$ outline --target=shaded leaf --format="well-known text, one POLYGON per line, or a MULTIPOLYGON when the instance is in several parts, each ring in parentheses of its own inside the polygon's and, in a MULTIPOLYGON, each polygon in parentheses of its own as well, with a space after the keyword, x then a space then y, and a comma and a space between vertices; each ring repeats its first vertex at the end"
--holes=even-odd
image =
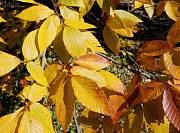
POLYGON ((44 71, 40 65, 40 64, 33 62, 28 62, 26 67, 27 67, 28 72, 29 72, 34 79, 35 80, 40 84, 46 86, 48 86, 48 83, 46 78, 44 74, 44 71))
POLYGON ((55 133, 53 128, 51 114, 47 108, 42 105, 38 103, 35 103, 31 104, 30 108, 30 112, 32 113, 36 120, 37 119, 43 127, 45 131, 45 132, 50 133, 55 133))
POLYGON ((92 54, 87 54, 89 55, 85 55, 80 57, 73 62, 74 63, 79 65, 85 68, 95 70, 99 70, 104 68, 112 64, 111 63, 111 62, 106 59, 103 57, 98 55, 92 54))
POLYGON ((0 51, 0 76, 4 75, 8 73, 18 66, 20 63, 21 62, 20 59, 15 56, 13 56, 9 54, 2 51, 0 51))
POLYGON ((174 45, 180 42, 180 20, 179 20, 175 22, 171 27, 168 33, 167 38, 167 42, 173 44, 174 45))
POLYGON ((70 125, 71 121, 72 121, 75 109, 75 97, 72 86, 70 79, 67 79, 67 81, 61 84, 57 90, 55 96, 55 110, 57 118, 59 121, 64 131, 66 131, 70 125))
POLYGON ((62 4, 63 4, 67 6, 71 6, 84 7, 84 5, 83 0, 57 0, 62 4))
POLYGON ((45 49, 49 46, 50 46, 52 42, 55 38, 57 34, 58 29, 61 29, 61 26, 59 17, 57 15, 53 15, 49 17, 44 21, 39 30, 38 37, 38 43, 40 54, 42 54, 45 49))
POLYGON ((170 122, 180 131, 180 124, 179 126, 180 120, 180 115, 179 110, 174 103, 171 93, 169 90, 165 89, 164 91, 162 105, 163 103, 163 108, 166 115, 170 122))
POLYGON ((105 87, 107 84, 105 80, 102 75, 97 72, 93 70, 89 70, 84 68, 80 66, 75 66, 71 68, 71 72, 72 74, 78 76, 76 75, 83 77, 85 77, 92 80, 97 83, 98 86, 101 87, 105 87))
POLYGON ((55 14, 53 13, 55 12, 46 6, 42 5, 38 5, 36 6, 32 6, 23 10, 22 12, 15 16, 23 20, 31 21, 35 21, 42 20, 48 17, 53 14, 55 14))
POLYGON ((106 115, 110 115, 111 114, 110 111, 108 101, 105 94, 101 88, 99 88, 97 84, 91 80, 84 77, 77 76, 73 76, 71 80, 75 95, 79 102, 80 100, 81 104, 85 106, 89 109, 95 112, 101 113, 106 115))
POLYGON ((38 58, 39 53, 38 52, 36 39, 38 30, 37 29, 33 31, 32 31, 28 34, 24 40, 22 48, 22 52, 25 59, 28 61, 35 59, 37 56, 38 58))
POLYGON ((156 16, 160 16, 164 10, 166 2, 166 0, 162 0, 158 2, 156 9, 156 16))

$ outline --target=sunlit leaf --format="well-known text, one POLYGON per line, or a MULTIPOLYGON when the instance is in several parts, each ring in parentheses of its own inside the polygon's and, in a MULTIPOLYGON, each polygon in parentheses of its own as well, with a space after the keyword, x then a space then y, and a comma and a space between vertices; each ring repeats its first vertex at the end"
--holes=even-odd
POLYGON ((97 28, 95 26, 88 23, 86 23, 82 20, 79 20, 71 18, 70 19, 66 19, 64 22, 64 24, 68 25, 69 26, 74 27, 78 29, 84 29, 97 28))
POLYGON ((55 133, 53 127, 52 123, 52 119, 50 111, 45 107, 42 105, 38 103, 33 103, 32 105, 31 103, 30 110, 30 111, 33 115, 39 122, 43 127, 45 132, 50 133, 55 133))
POLYGON ((162 100, 163 106, 163 108, 166 115, 170 122, 180 131, 180 124, 179 126, 180 120, 180 115, 179 110, 176 106, 173 100, 171 92, 169 90, 165 89, 164 91, 163 98, 163 102, 162 100))
POLYGON ((160 16, 164 10, 166 2, 166 0, 162 0, 158 2, 156 9, 156 16, 160 16))
POLYGON ((74 63, 79 65, 85 68, 95 70, 99 70, 104 68, 112 64, 111 63, 111 62, 106 59, 103 57, 99 55, 91 54, 87 54, 89 55, 85 55, 80 57, 73 62, 74 63))
POLYGON ((80 76, 85 77, 92 80, 97 83, 98 86, 101 87, 105 87, 107 84, 103 77, 97 72, 93 70, 89 70, 84 68, 80 66, 74 66, 73 68, 72 66, 71 72, 73 75, 77 75, 80 76))
POLYGON ((0 23, 3 22, 8 22, 0 16, 0 23))
POLYGON ((31 21, 35 21, 42 20, 48 17, 53 14, 55 14, 53 13, 55 12, 46 6, 42 5, 38 5, 36 6, 32 6, 23 10, 22 12, 15 16, 23 20, 31 21))
POLYGON ((18 132, 21 133, 44 133, 44 130, 41 124, 36 120, 31 112, 27 111, 26 110, 23 114, 22 118, 20 122, 20 124, 18 128, 18 132))
POLYGON ((168 42, 174 45, 180 42, 180 20, 179 20, 175 22, 171 27, 168 33, 167 38, 167 42, 168 42))
POLYGON ((75 6, 80 7, 84 7, 84 5, 83 0, 57 0, 62 4, 68 6, 75 6))
POLYGON ((58 28, 61 28, 61 25, 59 17, 57 15, 53 15, 49 17, 44 21, 39 30, 38 37, 38 43, 40 54, 42 54, 45 49, 50 45, 51 45, 52 42, 55 38, 57 34, 58 28))
POLYGON ((93 5, 95 0, 83 0, 84 6, 85 7, 81 7, 79 8, 80 16, 81 17, 82 17, 90 10, 93 5))
POLYGON ((168 52, 173 49, 173 46, 172 45, 167 43, 167 42, 160 40, 152 40, 154 41, 149 41, 144 44, 138 51, 138 53, 148 56, 159 56, 167 52, 168 52))
POLYGON ((78 11, 75 10, 75 9, 67 7, 68 6, 61 6, 59 7, 61 12, 62 17, 66 20, 67 19, 78 19, 79 21, 79 15, 78 11))
POLYGON ((154 3, 152 1, 152 4, 144 4, 144 6, 145 10, 150 18, 152 18, 152 17, 154 13, 154 3))
POLYGON ((74 91, 76 97, 81 103, 83 105, 89 109, 93 111, 107 115, 111 115, 108 102, 105 94, 101 88, 99 88, 97 84, 93 81, 84 77, 77 76, 73 76, 71 80, 74 91))
POLYGON ((75 109, 75 97, 72 86, 70 79, 68 79, 68 80, 59 86, 55 95, 55 110, 57 118, 59 121, 64 131, 68 130, 67 129, 70 125, 71 121, 72 121, 75 109))
POLYGON ((7 53, 0 51, 0 76, 4 75, 8 73, 18 66, 20 63, 21 62, 20 59, 15 56, 13 56, 7 53))
POLYGON ((98 72, 103 76, 103 78, 106 80, 107 84, 106 88, 110 90, 124 94, 124 87, 122 81, 113 74, 107 71, 102 70, 98 72))
POLYGON ((115 31, 111 30, 111 28, 110 27, 106 25, 103 30, 103 37, 106 44, 117 56, 119 54, 121 43, 120 45, 120 40, 118 35, 115 31))
POLYGON ((34 79, 40 84, 46 86, 48 86, 48 83, 46 78, 44 74, 44 72, 41 66, 40 65, 40 64, 33 62, 28 62, 26 67, 27 67, 28 72, 29 72, 34 79))
POLYGON ((176 50, 173 50, 169 52, 164 54, 163 56, 164 62, 166 68, 172 76, 173 76, 177 79, 180 79, 180 62, 179 64, 180 56, 180 51, 176 50))
POLYGON ((33 31, 28 34, 24 40, 22 48, 22 52, 24 57, 27 61, 35 59, 39 54, 38 55, 37 42, 36 38, 38 30, 37 29, 33 31))
POLYGON ((175 1, 167 1, 165 7, 166 15, 167 13, 168 17, 175 21, 177 21, 180 16, 179 8, 179 4, 175 1))
POLYGON ((33 0, 16 0, 19 1, 29 3, 36 4, 40 4, 38 3, 33 0))
POLYGON ((3 44, 7 44, 7 42, 5 42, 3 38, 0 37, 0 42, 5 43, 3 44))

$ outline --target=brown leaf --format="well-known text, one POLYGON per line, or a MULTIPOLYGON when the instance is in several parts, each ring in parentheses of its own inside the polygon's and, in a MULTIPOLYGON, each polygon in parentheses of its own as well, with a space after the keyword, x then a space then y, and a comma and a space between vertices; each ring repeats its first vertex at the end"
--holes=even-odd
MULTIPOLYGON (((166 115, 170 122, 180 131, 180 123, 179 125, 180 121, 180 111, 176 106, 172 97, 172 96, 171 92, 167 89, 165 89, 164 92, 163 97, 163 102, 162 100, 163 105, 163 108, 166 115)), ((180 93, 179 94, 180 96, 180 93)))
POLYGON ((163 1, 159 1, 156 8, 156 16, 160 16, 164 10, 165 4, 166 4, 166 0, 161 0, 163 1))

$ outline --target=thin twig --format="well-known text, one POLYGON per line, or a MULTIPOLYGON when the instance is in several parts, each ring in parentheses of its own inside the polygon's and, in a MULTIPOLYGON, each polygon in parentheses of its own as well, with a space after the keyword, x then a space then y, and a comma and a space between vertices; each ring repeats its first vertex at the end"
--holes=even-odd
POLYGON ((45 60, 46 56, 45 58, 46 52, 46 50, 45 50, 42 55, 41 67, 44 69, 45 69, 45 60))
POLYGON ((73 119, 74 117, 75 126, 76 124, 77 133, 81 133, 80 132, 79 126, 77 121, 76 114, 74 114, 73 119))

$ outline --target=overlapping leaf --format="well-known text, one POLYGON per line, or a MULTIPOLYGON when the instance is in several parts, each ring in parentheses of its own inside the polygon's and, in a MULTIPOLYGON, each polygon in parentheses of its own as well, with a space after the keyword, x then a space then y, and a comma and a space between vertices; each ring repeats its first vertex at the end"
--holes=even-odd
POLYGON ((38 37, 38 43, 40 54, 42 54, 45 49, 50 45, 51 45, 52 42, 55 38, 57 34, 57 32, 60 28, 61 30, 61 24, 58 16, 57 15, 53 15, 49 17, 44 21, 39 30, 38 37))
POLYGON ((136 1, 146 4, 152 4, 152 0, 136 0, 136 1))
POLYGON ((19 1, 29 3, 36 4, 40 4, 38 3, 33 0, 16 0, 19 1))
POLYGON ((53 14, 55 14, 53 13, 55 12, 46 6, 42 5, 38 5, 36 6, 32 6, 28 8, 27 8, 17 15, 15 16, 23 20, 31 21, 35 21, 42 20, 48 17, 53 14))
POLYGON ((13 56, 4 52, 0 51, 0 76, 4 75, 8 73, 18 66, 20 63, 21 62, 20 59, 19 59, 15 56, 13 56))
POLYGON ((37 41, 36 39, 38 30, 37 29, 33 31, 28 34, 25 39, 23 43, 22 50, 23 55, 24 57, 27 61, 35 59, 39 54, 38 51, 37 47, 38 47, 37 41))
POLYGON ((90 10, 93 5, 95 0, 83 0, 84 6, 86 7, 80 7, 79 9, 81 19, 89 10, 90 10))
POLYGON ((57 0, 62 4, 63 4, 67 6, 71 6, 84 7, 84 5, 83 0, 57 0))
POLYGON ((48 83, 48 82, 44 74, 44 72, 40 65, 40 64, 33 62, 28 62, 26 67, 27 67, 28 72, 29 72, 34 79, 40 84, 45 86, 49 86, 48 83))
POLYGON ((78 19, 79 21, 79 13, 75 10, 66 6, 60 6, 61 15, 62 15, 65 20, 68 19, 78 19))
POLYGON ((156 16, 160 16, 164 10, 166 2, 166 0, 162 0, 158 2, 156 9, 156 16))
POLYGON ((108 101, 105 94, 101 88, 99 88, 97 84, 93 81, 84 77, 77 76, 73 76, 71 80, 74 92, 76 97, 81 103, 81 104, 85 106, 89 109, 95 112, 101 113, 106 115, 110 115, 111 114, 109 106, 108 101))
POLYGON ((0 23, 3 22, 7 22, 5 19, 0 16, 0 23))
POLYGON ((145 10, 150 18, 152 18, 152 17, 154 13, 154 3, 152 1, 152 4, 144 4, 144 6, 145 10))

